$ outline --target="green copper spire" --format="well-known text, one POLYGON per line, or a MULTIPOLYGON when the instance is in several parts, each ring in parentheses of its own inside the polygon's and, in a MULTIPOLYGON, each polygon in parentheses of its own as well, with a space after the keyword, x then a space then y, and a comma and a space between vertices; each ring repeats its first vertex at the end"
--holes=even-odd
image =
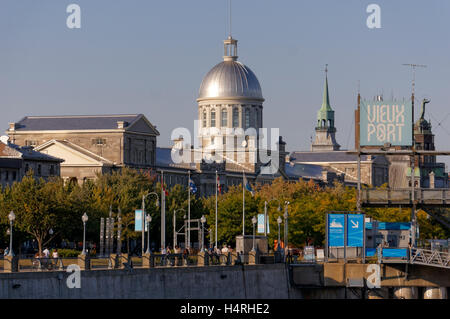
POLYGON ((324 89, 322 106, 320 110, 318 112, 318 118, 317 116, 318 123, 317 127, 322 128, 327 128, 325 127, 333 128, 334 126, 334 112, 331 107, 330 104, 328 86, 327 71, 328 73, 327 64, 326 67, 325 71, 326 75, 325 80, 325 85, 324 89))

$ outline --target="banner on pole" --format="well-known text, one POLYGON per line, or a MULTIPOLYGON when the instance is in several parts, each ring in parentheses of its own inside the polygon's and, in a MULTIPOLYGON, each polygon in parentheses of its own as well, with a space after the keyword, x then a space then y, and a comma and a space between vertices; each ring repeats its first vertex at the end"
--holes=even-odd
MULTIPOLYGON (((264 214, 258 214, 257 221, 257 232, 263 234, 265 232, 264 223, 264 214)), ((269 220, 267 217, 267 234, 271 233, 270 232, 269 224, 269 220)))
MULTIPOLYGON (((142 210, 135 210, 135 231, 137 232, 141 232, 142 230, 142 210)), ((145 231, 147 231, 147 223, 145 223, 145 231)))

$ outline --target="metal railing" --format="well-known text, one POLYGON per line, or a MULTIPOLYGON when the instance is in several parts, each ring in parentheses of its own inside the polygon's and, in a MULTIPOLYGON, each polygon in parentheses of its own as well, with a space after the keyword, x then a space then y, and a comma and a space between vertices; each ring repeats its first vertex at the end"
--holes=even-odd
MULTIPOLYGON (((387 188, 383 189, 361 189, 361 199, 363 204, 372 205, 381 205, 396 204, 408 205, 412 204, 412 191, 410 188, 406 189, 394 189, 387 188)), ((414 190, 414 199, 416 203, 428 205, 450 205, 450 189, 446 188, 440 189, 418 188, 414 190)))
MULTIPOLYGON (((151 254, 150 257, 144 256, 135 256, 127 257, 126 254, 121 256, 120 262, 112 256, 96 256, 88 257, 88 269, 93 270, 121 269, 144 268, 144 262, 151 268, 167 267, 227 266, 245 264, 249 264, 249 254, 234 254, 230 253, 220 254, 206 252, 203 256, 199 254, 151 254), (144 258, 151 258, 146 260, 144 258)), ((31 255, 27 256, 17 256, 17 272, 24 272, 53 271, 65 271, 69 265, 75 264, 79 266, 79 257, 62 257, 56 258, 46 257, 36 258, 31 255)), ((256 262, 257 264, 293 262, 297 262, 297 260, 286 260, 285 255, 260 255, 256 262)), ((0 272, 4 272, 3 263, 8 262, 0 257, 0 272)))
POLYGON ((450 268, 450 254, 446 252, 442 252, 437 250, 428 250, 420 248, 411 248, 410 251, 410 263, 415 264, 419 264, 444 268, 450 268))

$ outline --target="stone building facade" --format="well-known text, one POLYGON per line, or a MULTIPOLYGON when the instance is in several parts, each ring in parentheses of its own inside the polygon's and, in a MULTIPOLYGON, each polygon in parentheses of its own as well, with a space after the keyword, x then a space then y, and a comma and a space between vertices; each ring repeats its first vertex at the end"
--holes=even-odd
POLYGON ((10 185, 21 180, 26 175, 28 171, 33 171, 33 176, 37 179, 42 178, 46 180, 53 176, 60 176, 60 165, 63 161, 62 159, 47 155, 36 151, 31 147, 23 147, 10 143, 7 137, 2 137, 2 141, 0 143, 0 185, 3 187, 10 185))
POLYGON ((112 169, 126 166, 136 168, 154 168, 156 161, 156 138, 159 134, 155 127, 141 114, 126 115, 71 116, 32 116, 26 117, 16 123, 11 123, 7 133, 13 142, 19 145, 33 147, 43 153, 60 157, 67 160, 62 166, 61 176, 66 179, 81 181, 95 178, 98 172, 103 173, 111 171, 112 169))

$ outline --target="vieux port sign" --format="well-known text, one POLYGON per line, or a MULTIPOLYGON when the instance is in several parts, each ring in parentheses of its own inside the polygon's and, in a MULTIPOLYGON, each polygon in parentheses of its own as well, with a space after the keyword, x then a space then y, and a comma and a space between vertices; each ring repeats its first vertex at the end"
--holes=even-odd
POLYGON ((394 146, 412 146, 412 106, 411 101, 361 101, 360 108, 360 146, 382 146, 387 143, 389 143, 394 146))

